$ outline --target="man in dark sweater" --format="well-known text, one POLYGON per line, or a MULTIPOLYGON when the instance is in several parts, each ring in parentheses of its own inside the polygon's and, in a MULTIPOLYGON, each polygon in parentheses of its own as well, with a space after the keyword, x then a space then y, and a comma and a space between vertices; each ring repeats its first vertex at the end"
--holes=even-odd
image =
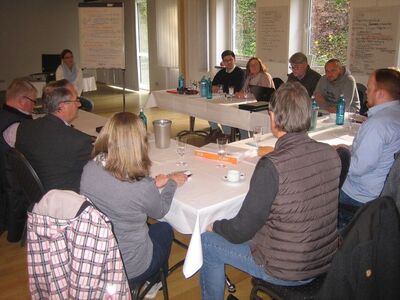
POLYGON ((274 151, 261 158, 256 167, 250 182, 250 187, 239 212, 233 219, 216 221, 208 226, 208 232, 202 234, 203 265, 200 271, 200 279, 203 299, 223 299, 224 291, 224 265, 228 264, 261 279, 276 284, 293 286, 307 283, 320 274, 326 272, 337 249, 337 228, 338 187, 341 164, 336 152, 331 146, 311 140, 307 133, 310 123, 310 101, 306 89, 298 82, 290 82, 282 85, 277 91, 270 104, 270 115, 271 131, 277 139, 274 151))
POLYGON ((287 82, 293 81, 297 81, 301 83, 307 90, 309 96, 312 96, 316 87, 321 76, 319 73, 311 69, 308 63, 307 56, 300 52, 297 52, 290 57, 289 61, 292 72, 288 76, 287 82))
MULTIPOLYGON (((245 72, 239 67, 235 65, 236 61, 234 52, 230 50, 225 50, 221 55, 224 68, 217 72, 212 82, 212 87, 213 93, 217 93, 219 89, 219 85, 223 85, 223 89, 224 93, 229 93, 229 86, 234 86, 234 93, 238 92, 242 89, 245 79, 245 72)), ((209 121, 210 127, 211 125, 211 130, 219 130, 219 127, 217 123, 209 121)), ((223 130, 224 134, 230 134, 231 128, 227 126, 222 125, 223 130)))
MULTIPOLYGON (((6 102, 3 106, 0 112, 0 173, 2 174, 0 178, 0 232, 10 227, 7 223, 7 216, 9 209, 7 204, 8 200, 13 203, 17 203, 22 196, 19 187, 6 187, 5 172, 5 155, 10 147, 4 139, 3 134, 4 130, 14 123, 19 123, 32 118, 31 114, 36 103, 37 91, 35 87, 27 80, 23 78, 17 78, 12 81, 6 92, 6 102)), ((15 240, 12 237, 8 240, 15 240)))

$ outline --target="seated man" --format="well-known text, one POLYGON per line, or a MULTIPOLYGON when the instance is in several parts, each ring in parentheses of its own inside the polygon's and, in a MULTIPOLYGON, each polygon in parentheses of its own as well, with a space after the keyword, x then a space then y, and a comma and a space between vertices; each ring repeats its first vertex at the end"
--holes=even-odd
POLYGON ((314 95, 321 109, 325 109, 332 113, 336 113, 336 104, 340 96, 343 95, 346 102, 346 110, 348 110, 350 106, 356 112, 360 111, 360 102, 355 80, 348 70, 344 67, 338 59, 330 59, 325 65, 325 75, 321 77, 314 92, 314 95))
MULTIPOLYGON (((213 93, 217 93, 219 89, 219 85, 223 84, 223 89, 225 93, 229 93, 229 86, 233 86, 235 93, 239 92, 242 88, 244 83, 245 77, 245 72, 239 67, 235 65, 235 55, 233 51, 229 50, 225 50, 221 55, 223 63, 225 67, 217 72, 212 82, 212 87, 213 93)), ((212 130, 218 131, 219 127, 217 123, 209 121, 212 130)), ((230 134, 231 130, 229 126, 222 125, 223 130, 224 134, 230 134)))
POLYGON ((311 98, 317 85, 321 77, 319 73, 311 69, 308 63, 306 55, 300 52, 297 52, 290 57, 289 61, 292 72, 288 76, 287 82, 292 81, 298 81, 306 88, 308 93, 311 98))
POLYGON ((50 83, 44 88, 43 95, 43 101, 48 112, 44 117, 33 120, 29 120, 19 124, 11 125, 4 133, 5 137, 8 136, 7 142, 13 147, 14 141, 17 149, 24 154, 40 178, 46 191, 53 189, 60 189, 71 190, 79 192, 80 181, 83 167, 89 159, 92 148, 92 140, 90 136, 72 127, 70 123, 77 117, 78 109, 81 105, 78 98, 74 86, 64 79, 50 83))
POLYGON ((400 151, 400 72, 394 69, 378 69, 370 75, 367 86, 368 108, 368 119, 361 126, 353 142, 351 153, 351 161, 348 174, 340 193, 340 202, 360 206, 368 202, 377 198, 380 194, 389 171, 394 161, 394 154, 400 151))
POLYGON ((17 78, 12 81, 6 92, 6 102, 3 106, 0 112, 0 171, 2 175, 0 179, 0 233, 6 227, 7 199, 9 197, 13 198, 12 202, 20 202, 15 198, 21 199, 21 197, 17 187, 13 187, 13 191, 8 190, 6 195, 5 170, 5 163, 4 159, 6 153, 10 147, 3 137, 3 131, 8 128, 12 124, 21 122, 32 118, 31 114, 34 108, 36 102, 37 92, 36 88, 27 80, 23 78, 17 78))
POLYGON ((337 225, 338 188, 341 163, 335 150, 327 144, 317 142, 308 136, 307 131, 310 125, 311 105, 306 89, 298 82, 290 82, 282 85, 277 91, 270 104, 270 116, 271 132, 278 138, 274 151, 266 155, 259 160, 250 182, 250 188, 238 213, 233 219, 216 221, 208 227, 208 232, 202 234, 203 265, 200 271, 200 280, 203 299, 223 299, 224 291, 224 265, 228 264, 252 275, 275 284, 284 285, 299 285, 310 282, 314 277, 327 271, 338 246, 337 225))

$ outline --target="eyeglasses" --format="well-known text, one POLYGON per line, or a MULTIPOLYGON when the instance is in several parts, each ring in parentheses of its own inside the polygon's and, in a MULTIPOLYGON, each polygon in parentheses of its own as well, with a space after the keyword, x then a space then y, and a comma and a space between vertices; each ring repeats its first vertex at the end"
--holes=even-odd
POLYGON ((36 100, 33 99, 27 96, 24 96, 22 97, 30 101, 35 104, 36 104, 36 100))
POLYGON ((302 66, 302 64, 292 64, 288 66, 290 67, 289 68, 292 70, 300 70, 302 66))
POLYGON ((62 102, 64 103, 80 103, 80 99, 78 98, 74 100, 68 100, 62 102))

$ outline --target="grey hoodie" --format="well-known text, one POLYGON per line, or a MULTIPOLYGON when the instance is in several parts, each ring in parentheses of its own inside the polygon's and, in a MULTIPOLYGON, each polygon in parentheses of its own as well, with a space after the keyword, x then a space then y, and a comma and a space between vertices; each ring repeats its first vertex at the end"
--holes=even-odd
MULTIPOLYGON (((332 82, 327 79, 325 75, 321 77, 314 92, 314 95, 319 94, 325 98, 329 105, 335 105, 340 95, 343 94, 346 102, 346 111, 350 105, 358 111, 360 110, 360 102, 355 79, 345 67, 343 67, 343 74, 336 80, 332 82)), ((328 107, 321 107, 322 109, 326 109, 328 107)))

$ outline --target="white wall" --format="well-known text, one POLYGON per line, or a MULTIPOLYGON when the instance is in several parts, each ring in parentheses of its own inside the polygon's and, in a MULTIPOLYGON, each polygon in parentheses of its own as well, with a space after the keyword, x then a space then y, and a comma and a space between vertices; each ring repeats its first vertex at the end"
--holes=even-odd
MULTIPOLYGON (((41 54, 58 54, 66 47, 73 51, 76 62, 79 64, 79 46, 78 1, 66 0, 36 0, 32 1, 18 0, 0 0, 0 37, 1 41, 0 54, 0 81, 4 79, 6 87, 14 78, 41 72, 41 54)), ((136 65, 136 55, 134 21, 134 8, 133 1, 125 0, 125 35, 126 57, 126 78, 127 88, 138 89, 136 65)), ((99 70, 99 79, 112 83, 115 77, 122 84, 122 77, 119 70, 114 72, 99 70)))

